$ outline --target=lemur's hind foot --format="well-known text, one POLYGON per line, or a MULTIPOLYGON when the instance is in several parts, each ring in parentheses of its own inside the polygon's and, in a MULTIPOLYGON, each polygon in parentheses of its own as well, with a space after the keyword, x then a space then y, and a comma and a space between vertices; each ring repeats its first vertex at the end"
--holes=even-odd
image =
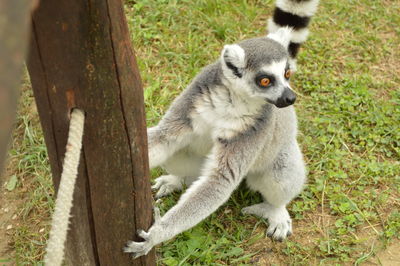
POLYGON ((255 215, 262 218, 268 219, 269 225, 267 232, 267 236, 279 241, 283 241, 286 238, 292 234, 292 222, 288 212, 284 206, 277 208, 272 206, 267 203, 261 203, 257 204, 243 208, 242 211, 243 214, 250 214, 255 215))
POLYGON ((167 196, 176 191, 181 191, 183 187, 183 178, 173 175, 164 175, 155 179, 155 183, 152 187, 152 189, 157 190, 158 190, 155 196, 158 199, 167 196))

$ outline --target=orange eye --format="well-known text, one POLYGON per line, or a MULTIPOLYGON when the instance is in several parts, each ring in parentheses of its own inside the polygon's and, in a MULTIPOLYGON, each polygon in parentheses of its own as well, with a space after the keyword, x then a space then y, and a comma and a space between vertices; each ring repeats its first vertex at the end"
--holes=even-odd
POLYGON ((291 74, 291 70, 286 70, 285 75, 284 75, 286 79, 289 79, 292 73, 291 74))
POLYGON ((270 83, 271 82, 269 78, 262 78, 259 82, 260 86, 265 87, 267 87, 270 83))

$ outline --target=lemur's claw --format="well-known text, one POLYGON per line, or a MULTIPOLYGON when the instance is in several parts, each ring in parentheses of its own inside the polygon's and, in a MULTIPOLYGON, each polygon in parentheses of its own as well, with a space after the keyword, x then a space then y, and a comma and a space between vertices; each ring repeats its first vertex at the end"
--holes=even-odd
POLYGON ((137 230, 137 235, 144 239, 144 240, 148 240, 150 237, 149 233, 148 233, 141 229, 137 230))
POLYGON ((154 207, 153 209, 154 213, 154 219, 155 223, 161 219, 160 210, 158 207, 154 207))
POLYGON ((151 250, 153 246, 150 241, 146 240, 147 241, 141 242, 128 241, 128 242, 124 248, 123 251, 126 253, 132 253, 131 256, 135 259, 141 256, 145 255, 151 250))
MULTIPOLYGON (((158 238, 159 237, 158 233, 154 234, 154 229, 153 231, 149 229, 147 232, 141 229, 140 229, 136 232, 139 237, 140 237, 146 241, 140 242, 130 241, 129 240, 123 250, 126 253, 131 253, 132 258, 136 259, 137 258, 141 256, 147 255, 148 252, 152 249, 154 245, 161 242, 158 238)), ((157 207, 154 207, 154 215, 155 223, 156 225, 161 218, 160 211, 157 207)))

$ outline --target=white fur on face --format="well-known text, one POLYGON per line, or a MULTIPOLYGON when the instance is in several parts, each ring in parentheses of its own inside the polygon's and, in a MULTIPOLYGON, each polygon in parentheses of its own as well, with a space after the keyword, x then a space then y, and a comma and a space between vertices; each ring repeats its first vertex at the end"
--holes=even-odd
POLYGON ((289 63, 290 69, 292 72, 292 73, 296 71, 297 69, 297 60, 294 58, 289 58, 289 63))
POLYGON ((316 11, 318 6, 319 0, 312 0, 299 2, 295 1, 283 0, 277 0, 275 5, 284 11, 300 16, 305 16, 309 17, 314 15, 316 11))

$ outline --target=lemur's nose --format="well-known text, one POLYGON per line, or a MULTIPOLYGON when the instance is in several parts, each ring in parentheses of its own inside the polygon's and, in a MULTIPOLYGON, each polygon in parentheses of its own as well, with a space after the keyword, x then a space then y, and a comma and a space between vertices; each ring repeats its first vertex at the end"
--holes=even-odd
POLYGON ((280 108, 286 107, 290 105, 294 104, 294 103, 296 99, 296 94, 288 87, 286 87, 283 92, 280 98, 279 97, 275 105, 280 108))
POLYGON ((289 91, 286 96, 284 94, 284 100, 286 104, 290 105, 294 104, 294 103, 296 100, 296 94, 290 89, 287 90, 289 91))

